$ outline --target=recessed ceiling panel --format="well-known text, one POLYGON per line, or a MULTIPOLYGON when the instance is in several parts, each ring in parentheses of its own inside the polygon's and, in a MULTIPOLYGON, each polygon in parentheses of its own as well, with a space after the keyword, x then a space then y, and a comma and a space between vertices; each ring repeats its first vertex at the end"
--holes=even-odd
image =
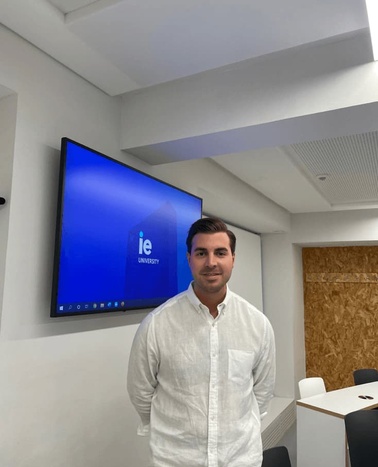
POLYGON ((368 24, 364 0, 285 0, 267 0, 261 1, 237 0, 192 0, 184 2, 175 0, 107 1, 102 0, 67 15, 67 27, 85 42, 109 60, 141 86, 147 86, 180 78, 274 52, 366 28, 368 24))

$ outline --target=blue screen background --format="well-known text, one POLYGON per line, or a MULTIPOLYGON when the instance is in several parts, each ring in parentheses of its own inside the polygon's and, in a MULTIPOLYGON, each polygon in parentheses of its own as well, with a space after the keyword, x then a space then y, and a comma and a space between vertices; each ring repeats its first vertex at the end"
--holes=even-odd
POLYGON ((65 166, 59 259, 59 272, 56 308, 57 314, 103 311, 99 309, 101 302, 107 311, 114 308, 123 309, 153 307, 188 287, 191 277, 187 263, 185 242, 189 226, 202 215, 202 200, 196 197, 157 180, 71 141, 66 140, 65 166), (145 255, 140 243, 141 239, 149 241, 152 246, 145 255), (75 306, 81 303, 80 310, 75 306))

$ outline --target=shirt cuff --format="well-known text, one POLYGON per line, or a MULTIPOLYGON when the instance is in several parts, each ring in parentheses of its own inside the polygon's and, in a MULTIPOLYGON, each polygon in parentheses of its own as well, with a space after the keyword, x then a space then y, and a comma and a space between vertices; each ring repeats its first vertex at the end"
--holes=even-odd
POLYGON ((140 423, 140 424, 137 429, 137 435, 147 437, 145 436, 149 436, 150 432, 150 425, 149 423, 147 424, 140 423))

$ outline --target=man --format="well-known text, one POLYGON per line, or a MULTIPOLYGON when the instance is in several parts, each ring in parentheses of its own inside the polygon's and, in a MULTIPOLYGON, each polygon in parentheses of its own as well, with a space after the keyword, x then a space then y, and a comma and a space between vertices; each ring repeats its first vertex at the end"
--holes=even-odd
POLYGON ((263 314, 241 297, 230 291, 227 285, 234 265, 236 240, 234 235, 220 219, 206 218, 197 221, 190 228, 187 239, 187 256, 193 279, 187 291, 177 295, 149 314, 142 322, 136 334, 131 350, 128 375, 128 389, 131 400, 140 416, 142 423, 138 430, 139 434, 150 434, 150 444, 153 467, 260 467, 262 456, 260 421, 272 396, 275 376, 275 356, 273 330, 269 322, 263 314))

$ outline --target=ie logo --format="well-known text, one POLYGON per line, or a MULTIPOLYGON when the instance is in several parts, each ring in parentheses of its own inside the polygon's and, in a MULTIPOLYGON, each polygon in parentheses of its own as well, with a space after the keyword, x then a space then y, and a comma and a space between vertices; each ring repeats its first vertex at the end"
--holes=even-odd
POLYGON ((140 231, 139 236, 139 253, 140 255, 144 253, 146 255, 150 255, 152 251, 152 244, 150 240, 148 239, 143 239, 144 235, 143 231, 140 231))

